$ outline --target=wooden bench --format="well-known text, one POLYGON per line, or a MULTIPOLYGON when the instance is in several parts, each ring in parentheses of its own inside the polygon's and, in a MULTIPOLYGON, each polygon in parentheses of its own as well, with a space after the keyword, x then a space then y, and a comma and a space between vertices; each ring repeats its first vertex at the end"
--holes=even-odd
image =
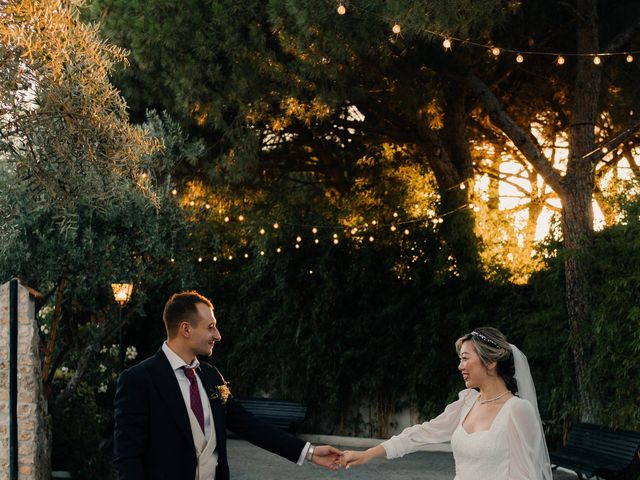
POLYGON ((579 479, 595 477, 605 479, 625 479, 638 480, 640 476, 640 432, 620 430, 615 430, 592 424, 578 423, 570 431, 566 446, 556 452, 550 453, 550 458, 553 468, 562 467, 575 472, 579 479))
POLYGON ((306 405, 291 401, 267 398, 247 397, 235 398, 243 407, 259 419, 264 422, 277 428, 293 431, 298 424, 302 423, 306 414, 306 405))

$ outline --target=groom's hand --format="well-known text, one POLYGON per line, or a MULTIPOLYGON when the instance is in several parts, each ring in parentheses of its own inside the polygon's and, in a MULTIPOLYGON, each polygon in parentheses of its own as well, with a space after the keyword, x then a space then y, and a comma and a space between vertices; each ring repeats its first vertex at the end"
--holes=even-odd
POLYGON ((322 446, 316 446, 312 456, 311 461, 315 464, 322 466, 334 471, 340 467, 340 460, 342 453, 341 451, 332 446, 326 445, 322 446))

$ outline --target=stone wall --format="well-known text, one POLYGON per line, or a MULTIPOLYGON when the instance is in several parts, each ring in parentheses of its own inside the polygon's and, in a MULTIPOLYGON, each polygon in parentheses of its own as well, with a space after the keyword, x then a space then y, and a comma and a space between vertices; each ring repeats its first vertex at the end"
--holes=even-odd
MULTIPOLYGON (((39 334, 36 318, 36 300, 39 294, 18 281, 18 420, 18 480, 48 480, 50 476, 50 418, 47 411, 47 405, 44 399, 41 377, 41 357, 39 349, 39 334)), ((9 480, 9 310, 9 281, 0 287, 0 480, 9 480)))

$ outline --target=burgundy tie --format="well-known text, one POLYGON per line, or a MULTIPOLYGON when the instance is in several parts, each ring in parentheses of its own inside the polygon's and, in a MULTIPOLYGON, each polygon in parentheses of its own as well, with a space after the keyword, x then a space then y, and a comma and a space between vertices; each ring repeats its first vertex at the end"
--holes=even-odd
POLYGON ((200 395, 199 388, 197 380, 196 375, 193 369, 183 366, 182 368, 190 382, 190 399, 191 409, 195 416, 204 434, 204 416, 202 403, 200 395))

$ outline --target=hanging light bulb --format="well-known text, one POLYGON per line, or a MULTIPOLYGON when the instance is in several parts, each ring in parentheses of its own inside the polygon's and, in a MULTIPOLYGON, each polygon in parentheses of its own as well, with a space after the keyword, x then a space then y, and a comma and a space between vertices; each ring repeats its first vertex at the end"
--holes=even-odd
POLYGON ((403 233, 406 235, 409 235, 410 233, 411 232, 407 229, 405 229, 403 233))
POLYGON ((314 241, 315 244, 319 244, 319 240, 317 237, 314 241))
POLYGON ((338 238, 338 234, 336 233, 334 233, 333 236, 334 239, 337 239, 338 238))
POLYGON ((213 259, 214 262, 217 262, 218 261, 218 257, 216 256, 214 256, 213 259))
POLYGON ((263 256, 265 255, 265 252, 264 251, 260 251, 260 255, 263 256))
POLYGON ((601 59, 600 57, 596 55, 593 59, 593 63, 596 65, 600 65, 601 63, 601 59))
POLYGON ((195 204, 195 203, 193 200, 189 202, 189 205, 193 207, 195 204))
POLYGON ((243 215, 239 215, 238 218, 239 221, 242 222, 246 219, 245 218, 243 215))
POLYGON ((203 257, 198 257, 198 262, 200 262, 201 263, 203 259, 201 258, 203 257))
POLYGON ((562 56, 558 56, 556 60, 556 63, 559 65, 564 65, 565 63, 565 58, 562 56))
POLYGON ((334 238, 333 241, 333 242, 336 246, 339 242, 338 238, 334 238))
POLYGON ((299 236, 296 237, 296 242, 301 242, 302 238, 299 236))
POLYGON ((211 208, 210 204, 205 204, 205 207, 207 210, 211 208))
POLYGON ((443 42, 443 46, 445 50, 450 50, 452 46, 452 43, 450 39, 448 38, 446 38, 443 42))
POLYGON ((401 27, 398 22, 395 22, 392 28, 392 32, 397 35, 399 35, 401 32, 401 27))
POLYGON ((634 57, 630 54, 626 56, 626 62, 628 63, 632 63, 634 59, 634 57))
POLYGON ((397 227, 394 225, 391 225, 390 229, 393 233, 394 232, 397 230, 397 227))
POLYGON ((317 234, 318 230, 316 227, 313 227, 312 229, 312 233, 315 234, 317 234))
POLYGON ((245 259, 248 259, 249 258, 249 254, 247 253, 245 253, 244 256, 245 259))
POLYGON ((351 230, 351 234, 354 235, 357 233, 358 229, 355 227, 354 226, 351 230))
POLYGON ((280 228, 279 227, 279 225, 277 222, 273 224, 273 228, 276 229, 280 228))
POLYGON ((225 216, 224 220, 225 222, 229 222, 230 220, 231 219, 227 216, 225 216))
POLYGON ((466 185, 463 183, 461 183, 459 188, 462 190, 465 190, 466 189, 466 185))
POLYGON ((262 227, 259 231, 260 234, 263 235, 266 233, 265 229, 263 228, 262 227))
POLYGON ((374 220, 370 223, 375 226, 376 224, 377 226, 377 220, 374 220))
POLYGON ((491 53, 495 56, 499 56, 501 52, 500 48, 496 47, 494 47, 491 49, 491 53))
POLYGON ((177 193, 177 188, 176 190, 175 188, 171 191, 172 195, 177 195, 178 191, 177 193))
POLYGON ((229 255, 228 258, 228 260, 233 260, 233 256, 231 255, 229 255))
POLYGON ((277 247, 276 251, 278 252, 276 253, 281 253, 282 250, 281 247, 277 247))
POLYGON ((344 4, 340 3, 338 7, 337 8, 337 13, 340 15, 344 15, 346 12, 346 8, 344 4))
POLYGON ((519 63, 523 63, 524 59, 524 58, 522 54, 518 54, 516 57, 516 62, 519 63))
POLYGON ((370 242, 373 242, 374 241, 374 237, 372 236, 370 236, 369 239, 370 242))
POLYGON ((300 247, 300 246, 297 242, 295 245, 296 250, 297 249, 301 248, 300 247))

